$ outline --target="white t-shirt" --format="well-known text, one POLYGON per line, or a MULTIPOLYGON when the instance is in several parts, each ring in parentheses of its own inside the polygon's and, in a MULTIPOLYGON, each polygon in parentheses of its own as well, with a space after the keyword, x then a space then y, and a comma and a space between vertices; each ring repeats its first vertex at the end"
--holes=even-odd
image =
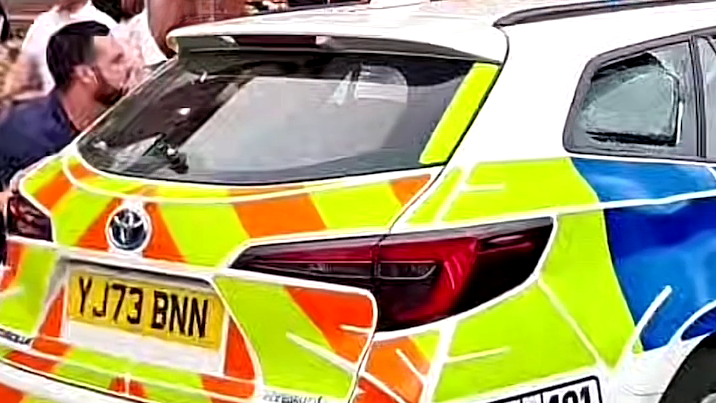
POLYGON ((145 10, 128 20, 120 23, 113 30, 112 35, 123 40, 133 49, 137 51, 143 62, 144 66, 150 66, 168 60, 157 44, 152 35, 149 25, 147 8, 143 9, 145 10))
POLYGON ((43 92, 47 93, 53 89, 55 84, 48 67, 46 54, 49 41, 52 35, 67 25, 78 22, 91 21, 95 21, 105 25, 111 30, 114 29, 117 24, 110 16, 98 9, 88 0, 84 6, 73 13, 65 11, 60 11, 57 6, 39 15, 28 30, 22 46, 22 53, 36 62, 43 82, 43 92))

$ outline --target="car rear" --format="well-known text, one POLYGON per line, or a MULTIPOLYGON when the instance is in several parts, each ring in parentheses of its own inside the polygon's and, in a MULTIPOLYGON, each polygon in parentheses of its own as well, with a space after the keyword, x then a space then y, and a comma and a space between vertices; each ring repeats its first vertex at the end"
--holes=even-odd
POLYGON ((464 19, 453 20, 416 14, 399 30, 382 24, 394 13, 355 11, 268 17, 255 23, 216 24, 179 31, 175 40, 180 54, 121 102, 59 156, 47 160, 22 178, 8 206, 8 267, 0 284, 0 327, 3 337, 3 364, 52 379, 120 397, 154 402, 281 401, 377 401, 378 397, 413 403, 427 392, 421 380, 428 376, 430 356, 435 353, 435 332, 422 333, 416 338, 391 336, 456 315, 503 291, 516 280, 490 274, 503 264, 515 267, 515 278, 529 275, 546 243, 552 224, 543 220, 455 229, 437 226, 412 233, 391 233, 391 226, 433 186, 495 81, 506 53, 506 40, 498 31, 464 19), (463 34, 484 32, 485 46, 468 43, 463 34), (441 32, 430 40, 425 31, 441 32))

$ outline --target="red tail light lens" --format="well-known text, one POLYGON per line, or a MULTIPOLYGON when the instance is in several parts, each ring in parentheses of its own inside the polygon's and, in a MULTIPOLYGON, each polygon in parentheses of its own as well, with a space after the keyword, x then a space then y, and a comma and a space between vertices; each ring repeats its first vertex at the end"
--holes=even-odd
POLYGON ((52 241, 52 230, 51 221, 49 217, 18 192, 14 192, 8 201, 7 210, 7 231, 9 235, 17 236, 48 241, 52 241))
POLYGON ((473 270, 479 249, 479 239, 469 237, 441 238, 449 234, 435 234, 424 240, 410 240, 409 237, 389 238, 379 247, 378 276, 380 280, 380 286, 375 295, 380 301, 381 315, 403 325, 419 324, 441 318, 453 312, 452 306, 456 303, 457 298, 463 291, 469 278, 468 274, 473 270))
POLYGON ((470 309, 490 300, 523 283, 534 271, 547 243, 552 227, 551 219, 536 219, 525 221, 455 230, 410 234, 392 235, 382 239, 377 237, 311 242, 255 247, 247 251, 233 264, 234 268, 354 286, 370 290, 377 300, 379 312, 378 330, 394 330, 428 323, 470 309))

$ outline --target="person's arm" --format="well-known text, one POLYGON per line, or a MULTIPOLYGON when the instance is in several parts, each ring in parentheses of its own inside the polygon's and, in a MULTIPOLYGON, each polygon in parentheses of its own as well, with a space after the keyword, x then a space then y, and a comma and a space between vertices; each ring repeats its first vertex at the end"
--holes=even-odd
POLYGON ((40 19, 40 16, 33 22, 30 26, 26 32, 24 39, 22 43, 21 50, 22 53, 32 52, 37 45, 35 43, 37 39, 38 20, 40 19))
POLYGON ((26 54, 21 53, 10 67, 6 77, 2 91, 3 96, 10 99, 14 99, 19 97, 26 98, 29 94, 42 95, 42 79, 40 76, 37 63, 26 54))
POLYGON ((47 144, 36 141, 37 133, 48 131, 48 123, 44 120, 45 114, 33 107, 29 108, 12 108, 2 120, 0 127, 0 188, 4 190, 12 183, 13 178, 20 172, 32 166, 51 153, 47 144))
POLYGON ((0 213, 2 217, 6 217, 7 208, 7 204, 9 199, 12 195, 13 191, 12 189, 8 187, 8 188, 1 191, 0 192, 0 213))

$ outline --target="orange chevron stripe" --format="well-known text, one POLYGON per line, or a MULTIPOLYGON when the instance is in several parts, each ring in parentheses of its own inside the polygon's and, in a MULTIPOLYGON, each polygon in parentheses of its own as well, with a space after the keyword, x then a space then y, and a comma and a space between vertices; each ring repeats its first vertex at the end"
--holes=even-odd
POLYGON ((70 346, 66 343, 56 340, 61 337, 62 325, 64 320, 65 296, 66 289, 63 287, 53 301, 50 307, 43 323, 40 328, 38 337, 34 339, 32 345, 35 350, 41 352, 59 357, 65 356, 70 351, 70 346))
POLYGON ((3 384, 0 384, 0 402, 5 403, 20 403, 24 399, 25 395, 24 393, 20 391, 3 384))
POLYGON ((39 203, 49 210, 52 210, 55 206, 67 192, 69 192, 72 187, 71 183, 63 171, 61 169, 50 182, 37 191, 35 197, 39 203))
POLYGON ((61 358, 65 356, 69 352, 71 347, 66 343, 62 342, 58 340, 51 339, 41 336, 33 340, 32 346, 36 351, 56 356, 61 358))
POLYGON ((105 251, 109 251, 109 244, 106 235, 106 227, 111 214, 121 205, 123 199, 114 198, 100 214, 80 238, 77 243, 77 246, 88 249, 92 249, 96 250, 105 251))
POLYGON ((254 364, 248 351, 247 342, 242 335, 233 320, 231 319, 227 333, 227 344, 225 362, 225 367, 224 371, 227 376, 238 379, 250 381, 254 381, 256 376, 254 368, 254 364))
POLYGON ((297 233, 312 232, 325 230, 326 226, 308 194, 297 195, 235 204, 235 209, 245 229, 251 238, 255 238, 297 233))
POLYGON ((5 272, 4 272, 0 281, 0 291, 5 291, 9 289, 22 270, 23 265, 21 263, 27 249, 27 247, 20 243, 12 241, 7 241, 6 245, 7 257, 7 267, 5 272))
POLYGON ((76 179, 79 180, 93 178, 98 176, 98 174, 90 170, 81 163, 80 162, 77 162, 69 164, 68 169, 69 173, 76 179))
POLYGON ((130 396, 131 396, 143 399, 147 398, 147 394, 144 386, 141 382, 133 380, 130 380, 129 384, 129 388, 128 392, 130 396))
POLYGON ((421 378, 414 370, 425 376, 430 368, 430 363, 410 338, 402 337, 397 339, 378 342, 373 344, 366 367, 367 371, 389 387, 393 391, 409 403, 418 402, 423 389, 423 382, 421 378), (401 355, 407 359, 409 363, 405 362, 401 355))
POLYGON ((120 394, 126 394, 128 390, 126 386, 126 381, 124 378, 120 377, 115 377, 110 384, 108 388, 108 390, 119 393, 120 394))
POLYGON ((418 195, 431 178, 428 174, 416 177, 395 179, 390 182, 393 191, 397 198, 399 199, 403 206, 407 205, 416 195, 418 195))
POLYGON ((289 294, 320 330, 338 355, 352 362, 357 362, 368 340, 368 334, 347 330, 341 326, 345 325, 360 328, 371 329, 373 320, 373 306, 368 298, 360 296, 323 290, 301 288, 285 287, 289 294))
POLYGON ((18 351, 12 351, 7 354, 6 358, 15 363, 44 373, 52 373, 53 371, 60 363, 59 361, 45 358, 18 351))
POLYGON ((147 397, 146 392, 144 386, 140 383, 130 379, 128 383, 126 378, 120 377, 115 377, 110 384, 107 390, 122 394, 127 395, 138 398, 143 399, 147 397))
POLYGON ((232 380, 204 374, 202 374, 201 376, 203 388, 207 391, 226 396, 246 399, 252 397, 255 391, 255 386, 253 382, 249 382, 236 380, 232 380))
MULTIPOLYGON (((56 339, 61 336, 62 325, 64 318, 64 300, 65 289, 62 288, 51 304, 44 321, 39 330, 39 336, 34 339, 31 346, 37 351, 61 358, 67 354, 70 349, 69 345, 56 339)), ((59 363, 59 361, 44 358, 17 351, 8 353, 7 358, 12 361, 17 363, 42 372, 51 373, 59 363)))
POLYGON ((49 309, 44 322, 40 328, 39 333, 45 336, 55 338, 59 338, 61 335, 62 326, 64 318, 65 287, 63 287, 58 293, 58 294, 54 299, 49 309))
POLYGON ((155 203, 146 203, 145 208, 147 213, 150 217, 152 222, 152 234, 148 245, 142 254, 147 258, 165 260, 177 262, 184 262, 185 260, 178 248, 172 237, 168 227, 160 212, 159 206, 155 203))
POLYGON ((359 393, 353 403, 398 403, 397 400, 382 391, 371 382, 361 377, 358 384, 359 393))

